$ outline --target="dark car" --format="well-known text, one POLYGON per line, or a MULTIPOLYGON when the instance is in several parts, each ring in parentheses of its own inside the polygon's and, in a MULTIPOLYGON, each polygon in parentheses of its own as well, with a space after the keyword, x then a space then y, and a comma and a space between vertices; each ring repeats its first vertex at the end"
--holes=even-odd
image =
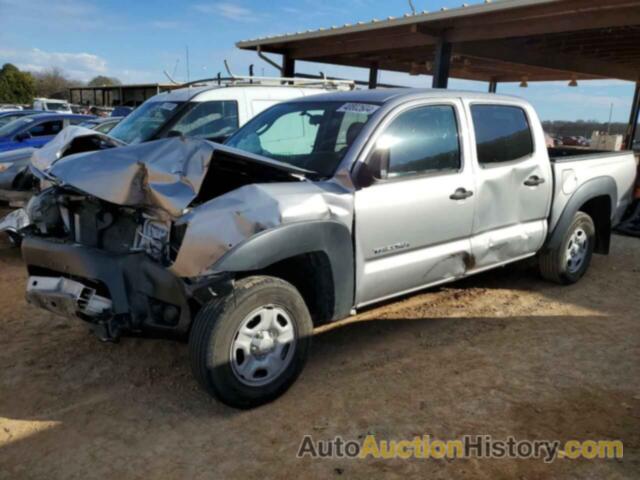
POLYGON ((0 127, 1 127, 12 121, 22 117, 36 114, 43 113, 41 111, 31 110, 14 110, 12 111, 6 111, 0 112, 0 127))
POLYGON ((0 128, 0 152, 4 152, 27 147, 39 148, 48 142, 65 127, 71 125, 77 125, 92 118, 92 116, 69 114, 41 113, 39 114, 30 115, 11 121, 0 128))

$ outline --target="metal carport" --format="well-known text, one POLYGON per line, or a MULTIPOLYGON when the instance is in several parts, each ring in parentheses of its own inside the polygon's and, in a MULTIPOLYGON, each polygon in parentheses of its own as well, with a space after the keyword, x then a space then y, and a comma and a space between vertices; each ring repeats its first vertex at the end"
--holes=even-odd
POLYGON ((596 79, 601 78, 618 79, 637 82, 625 144, 629 147, 635 135, 640 109, 640 0, 510 0, 491 2, 431 13, 426 12, 379 20, 238 42, 238 48, 282 55, 282 74, 287 77, 294 76, 296 60, 369 68, 369 88, 376 88, 379 69, 433 76, 433 88, 447 88, 449 77, 489 82, 489 91, 495 91, 498 82, 596 79))

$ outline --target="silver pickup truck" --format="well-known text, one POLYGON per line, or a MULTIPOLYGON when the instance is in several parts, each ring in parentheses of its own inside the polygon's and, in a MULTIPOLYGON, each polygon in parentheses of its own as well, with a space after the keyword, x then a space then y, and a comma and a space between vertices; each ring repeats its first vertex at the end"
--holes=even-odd
POLYGON ((204 388, 227 404, 247 409, 283 394, 303 368, 315 325, 344 318, 370 305, 537 255, 542 276, 563 285, 575 282, 587 271, 593 253, 608 254, 611 229, 629 205, 636 167, 632 153, 588 153, 547 149, 540 121, 529 103, 513 97, 446 91, 405 89, 343 92, 298 99, 277 105, 258 115, 222 145, 203 140, 175 137, 124 148, 69 154, 38 173, 51 186, 29 203, 22 251, 29 273, 26 298, 32 303, 53 312, 86 320, 103 340, 114 340, 127 331, 188 337, 193 373, 204 388))

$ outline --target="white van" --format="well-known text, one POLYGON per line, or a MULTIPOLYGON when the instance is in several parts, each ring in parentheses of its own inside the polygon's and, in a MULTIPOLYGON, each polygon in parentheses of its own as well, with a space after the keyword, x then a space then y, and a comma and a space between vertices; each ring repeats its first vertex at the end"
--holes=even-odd
POLYGON ((49 112, 62 113, 73 113, 68 102, 64 100, 53 99, 43 98, 36 98, 33 102, 33 110, 45 111, 49 112))
POLYGON ((270 106, 283 101, 339 89, 352 89, 354 83, 319 80, 297 79, 281 79, 263 80, 253 79, 236 79, 219 84, 215 82, 204 85, 196 85, 158 94, 144 102, 109 132, 110 136, 129 144, 134 144, 174 135, 180 135, 202 138, 218 142, 222 142, 250 119, 270 106))

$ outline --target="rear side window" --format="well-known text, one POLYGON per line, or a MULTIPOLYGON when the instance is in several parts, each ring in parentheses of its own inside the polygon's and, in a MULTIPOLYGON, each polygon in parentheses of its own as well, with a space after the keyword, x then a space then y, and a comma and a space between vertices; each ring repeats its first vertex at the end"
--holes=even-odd
POLYGON ((376 148, 388 149, 389 161, 389 178, 432 172, 458 170, 461 166, 461 159, 456 116, 453 106, 439 106, 435 105, 415 108, 401 114, 391 122, 378 140, 376 148))
POLYGON ((472 105, 471 110, 475 132, 478 161, 482 165, 497 164, 517 160, 533 154, 533 143, 530 126, 524 110, 518 107, 510 106, 486 105, 472 105))

